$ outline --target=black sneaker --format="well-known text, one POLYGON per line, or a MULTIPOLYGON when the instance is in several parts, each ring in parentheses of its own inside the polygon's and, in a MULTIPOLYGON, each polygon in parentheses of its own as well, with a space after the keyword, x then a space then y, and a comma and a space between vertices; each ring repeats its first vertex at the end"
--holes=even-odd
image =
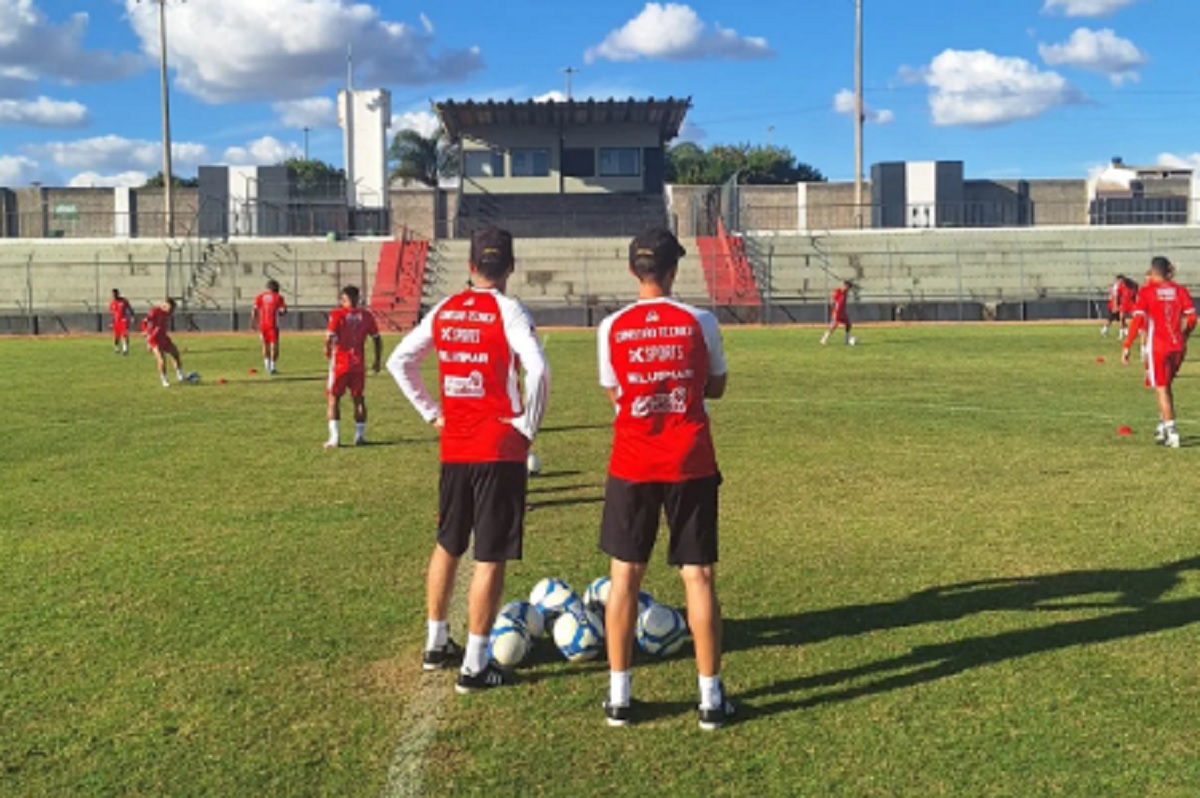
POLYGON ((490 661, 483 670, 474 674, 470 674, 460 671, 455 688, 457 693, 464 695, 507 685, 512 683, 511 677, 494 661, 490 661))
POLYGON ((722 697, 722 705, 718 708, 699 708, 699 725, 702 730, 709 731, 720 729, 736 713, 736 706, 730 701, 722 697))
POLYGON ((425 650, 423 657, 422 669, 426 671, 432 671, 444 669, 461 665, 464 649, 452 639, 448 639, 445 645, 438 649, 425 650))
POLYGON ((632 709, 632 705, 613 705, 606 699, 603 704, 607 725, 611 727, 623 727, 628 725, 631 721, 632 709))

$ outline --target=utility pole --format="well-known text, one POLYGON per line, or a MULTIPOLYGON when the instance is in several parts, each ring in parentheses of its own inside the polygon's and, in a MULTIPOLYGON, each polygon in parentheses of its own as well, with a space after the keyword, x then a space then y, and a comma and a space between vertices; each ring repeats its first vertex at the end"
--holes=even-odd
POLYGON ((773 148, 774 144, 773 142, 775 127, 774 125, 769 125, 767 128, 767 143, 769 148, 773 148))
POLYGON ((166 0, 150 0, 158 5, 159 21, 160 67, 162 128, 164 199, 164 228, 167 237, 174 237, 174 214, 172 157, 167 44, 166 0))
POLYGON ((864 133, 865 111, 863 83, 863 0, 855 0, 856 19, 855 32, 855 217, 856 227, 860 229, 864 227, 863 203, 864 153, 864 133))
POLYGON ((309 161, 309 136, 311 128, 308 126, 303 127, 304 137, 304 157, 305 161, 309 161))
POLYGON ((566 99, 571 102, 572 99, 572 77, 580 71, 570 66, 562 70, 566 77, 566 99))

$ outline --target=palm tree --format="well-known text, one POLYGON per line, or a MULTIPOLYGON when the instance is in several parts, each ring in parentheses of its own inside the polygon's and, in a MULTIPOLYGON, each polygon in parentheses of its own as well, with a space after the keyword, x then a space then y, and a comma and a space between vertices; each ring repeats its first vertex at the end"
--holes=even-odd
POLYGON ((431 136, 425 137, 418 131, 410 129, 401 130, 395 135, 389 150, 389 160, 395 164, 390 173, 390 179, 415 182, 431 187, 437 187, 441 177, 452 176, 457 173, 457 149, 446 140, 444 130, 439 127, 431 136))

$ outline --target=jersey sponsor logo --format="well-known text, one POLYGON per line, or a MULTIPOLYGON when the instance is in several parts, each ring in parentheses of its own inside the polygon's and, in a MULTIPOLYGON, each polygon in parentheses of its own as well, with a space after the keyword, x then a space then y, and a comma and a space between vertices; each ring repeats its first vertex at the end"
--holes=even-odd
POLYGON ((692 379, 695 375, 694 369, 685 369, 683 370, 667 370, 643 373, 639 372, 630 372, 627 377, 629 384, 633 385, 654 384, 666 381, 692 379))
POLYGON ((661 394, 654 394, 635 398, 631 405, 630 411, 632 418, 645 418, 651 415, 676 414, 683 414, 687 413, 688 389, 683 387, 677 387, 669 393, 661 394))
POLYGON ((646 323, 657 323, 660 318, 657 312, 652 310, 647 314, 646 319, 646 323))
POLYGON ((450 327, 442 327, 440 333, 440 340, 445 343, 455 343, 478 344, 481 340, 481 331, 477 329, 450 327))
POLYGON ((687 338, 691 337, 693 329, 687 326, 664 326, 658 327, 635 328, 615 331, 614 342, 619 344, 631 341, 654 339, 687 338))
POLYGON ((497 317, 495 313, 480 311, 451 310, 442 310, 438 315, 439 320, 451 322, 467 322, 485 324, 490 324, 495 323, 497 317))
POLYGON ((438 355, 440 362, 479 365, 487 365, 490 361, 490 357, 488 352, 453 352, 445 350, 439 350, 438 355))
POLYGON ((445 397, 460 398, 481 398, 485 397, 484 378, 480 371, 474 371, 465 377, 450 375, 445 375, 443 381, 443 393, 445 397))
POLYGON ((628 363, 633 364, 647 364, 659 362, 676 361, 685 359, 686 355, 683 345, 653 345, 631 348, 628 353, 628 363))

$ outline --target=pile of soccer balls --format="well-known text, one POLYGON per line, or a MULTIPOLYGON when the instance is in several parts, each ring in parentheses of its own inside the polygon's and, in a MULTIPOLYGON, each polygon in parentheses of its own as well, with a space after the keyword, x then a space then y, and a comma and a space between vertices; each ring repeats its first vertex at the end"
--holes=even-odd
MULTIPOLYGON (((592 582, 581 597, 561 578, 544 578, 535 585, 528 601, 513 601, 503 606, 495 622, 491 636, 490 655, 502 668, 514 669, 529 656, 537 639, 549 636, 565 659, 572 662, 582 662, 595 658, 602 652, 605 633, 604 614, 610 588, 609 577, 601 577, 592 582)), ((678 652, 689 636, 685 618, 679 610, 659 603, 645 591, 639 593, 639 608, 636 629, 637 646, 648 654, 665 657, 678 652)))

